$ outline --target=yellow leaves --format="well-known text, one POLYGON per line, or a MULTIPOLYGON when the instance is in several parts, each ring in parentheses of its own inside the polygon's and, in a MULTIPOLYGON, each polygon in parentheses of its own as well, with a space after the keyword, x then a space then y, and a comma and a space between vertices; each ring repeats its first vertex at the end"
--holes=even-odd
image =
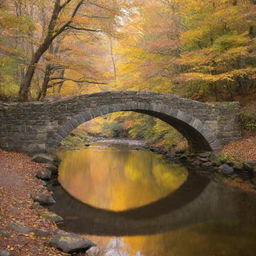
POLYGON ((240 69, 236 69, 229 72, 222 73, 217 75, 214 75, 196 72, 192 73, 185 73, 178 76, 175 80, 178 81, 183 81, 187 82, 192 81, 203 81, 211 83, 224 82, 234 82, 239 77, 255 77, 256 73, 256 68, 252 67, 248 67, 250 68, 240 69))
POLYGON ((15 248, 9 245, 7 247, 8 250, 13 251, 15 250, 15 248))
POLYGON ((203 41, 205 36, 209 33, 210 28, 208 27, 198 27, 200 28, 192 29, 188 30, 181 34, 181 39, 184 46, 189 47, 186 45, 194 45, 195 43, 195 42, 199 41, 199 42, 203 41))

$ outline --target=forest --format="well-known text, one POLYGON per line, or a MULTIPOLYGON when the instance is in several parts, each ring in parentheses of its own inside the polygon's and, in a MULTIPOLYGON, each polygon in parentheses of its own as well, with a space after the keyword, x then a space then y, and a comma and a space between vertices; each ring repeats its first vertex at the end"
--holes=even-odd
POLYGON ((256 256, 256 246, 256 22, 256 0, 0 0, 0 256, 63 256, 67 255, 88 256, 256 256))
MULTIPOLYGON (((95 92, 115 90, 137 90, 176 94, 183 97, 205 102, 240 101, 245 110, 240 116, 242 128, 250 132, 256 130, 255 98, 256 90, 256 0, 151 0, 147 1, 137 0, 53 0, 9 0, 0 3, 0 101, 48 101, 64 97, 95 92)), ((176 145, 181 136, 174 130, 165 124, 150 117, 131 113, 118 113, 95 121, 98 126, 97 131, 103 130, 111 136, 122 133, 132 137, 145 139, 160 145, 169 139, 176 145)))

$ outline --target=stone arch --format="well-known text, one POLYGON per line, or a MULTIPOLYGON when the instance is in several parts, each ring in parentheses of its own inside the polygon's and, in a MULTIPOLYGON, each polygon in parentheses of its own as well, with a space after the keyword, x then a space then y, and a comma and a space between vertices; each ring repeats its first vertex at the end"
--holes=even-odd
POLYGON ((215 150, 219 150, 221 146, 214 131, 199 119, 176 108, 170 108, 170 105, 159 103, 144 103, 126 102, 128 103, 101 105, 92 107, 73 116, 58 128, 57 131, 48 136, 47 147, 47 151, 54 151, 60 144, 63 139, 73 130, 83 123, 97 117, 116 112, 123 111, 131 111, 146 114, 157 118, 169 124, 180 132, 187 140, 192 152, 202 152, 215 150))

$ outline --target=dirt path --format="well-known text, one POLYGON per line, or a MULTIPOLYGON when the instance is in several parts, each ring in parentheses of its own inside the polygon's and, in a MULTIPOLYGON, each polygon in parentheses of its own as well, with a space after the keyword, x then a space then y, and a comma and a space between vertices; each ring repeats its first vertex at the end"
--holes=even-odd
POLYGON ((12 253, 11 256, 50 256, 67 255, 56 250, 48 245, 49 238, 47 235, 39 236, 33 232, 21 232, 13 231, 10 225, 16 225, 32 229, 49 230, 53 231, 57 228, 54 223, 39 216, 39 212, 47 211, 44 208, 40 207, 36 209, 33 205, 33 201, 30 195, 35 195, 44 191, 43 182, 35 178, 36 172, 44 167, 44 165, 31 162, 31 158, 23 154, 7 152, 0 150, 0 250, 7 249, 12 253))

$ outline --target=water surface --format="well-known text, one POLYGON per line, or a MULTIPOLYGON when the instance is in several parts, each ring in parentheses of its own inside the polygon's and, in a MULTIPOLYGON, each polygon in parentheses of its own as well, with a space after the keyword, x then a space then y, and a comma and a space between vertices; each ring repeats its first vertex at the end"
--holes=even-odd
MULTIPOLYGON (((139 150, 134 146, 111 144, 105 142, 96 144, 92 146, 63 150, 60 154, 63 160, 60 167, 59 179, 63 187, 57 187, 54 192, 58 203, 51 208, 65 219, 64 229, 82 234, 96 242, 101 250, 100 255, 109 256, 121 255, 142 256, 231 256, 256 256, 256 196, 232 189, 212 181, 208 177, 203 177, 179 164, 169 163, 159 155, 145 150, 139 150)), ((90 255, 99 255, 98 252, 91 251, 90 255)))

